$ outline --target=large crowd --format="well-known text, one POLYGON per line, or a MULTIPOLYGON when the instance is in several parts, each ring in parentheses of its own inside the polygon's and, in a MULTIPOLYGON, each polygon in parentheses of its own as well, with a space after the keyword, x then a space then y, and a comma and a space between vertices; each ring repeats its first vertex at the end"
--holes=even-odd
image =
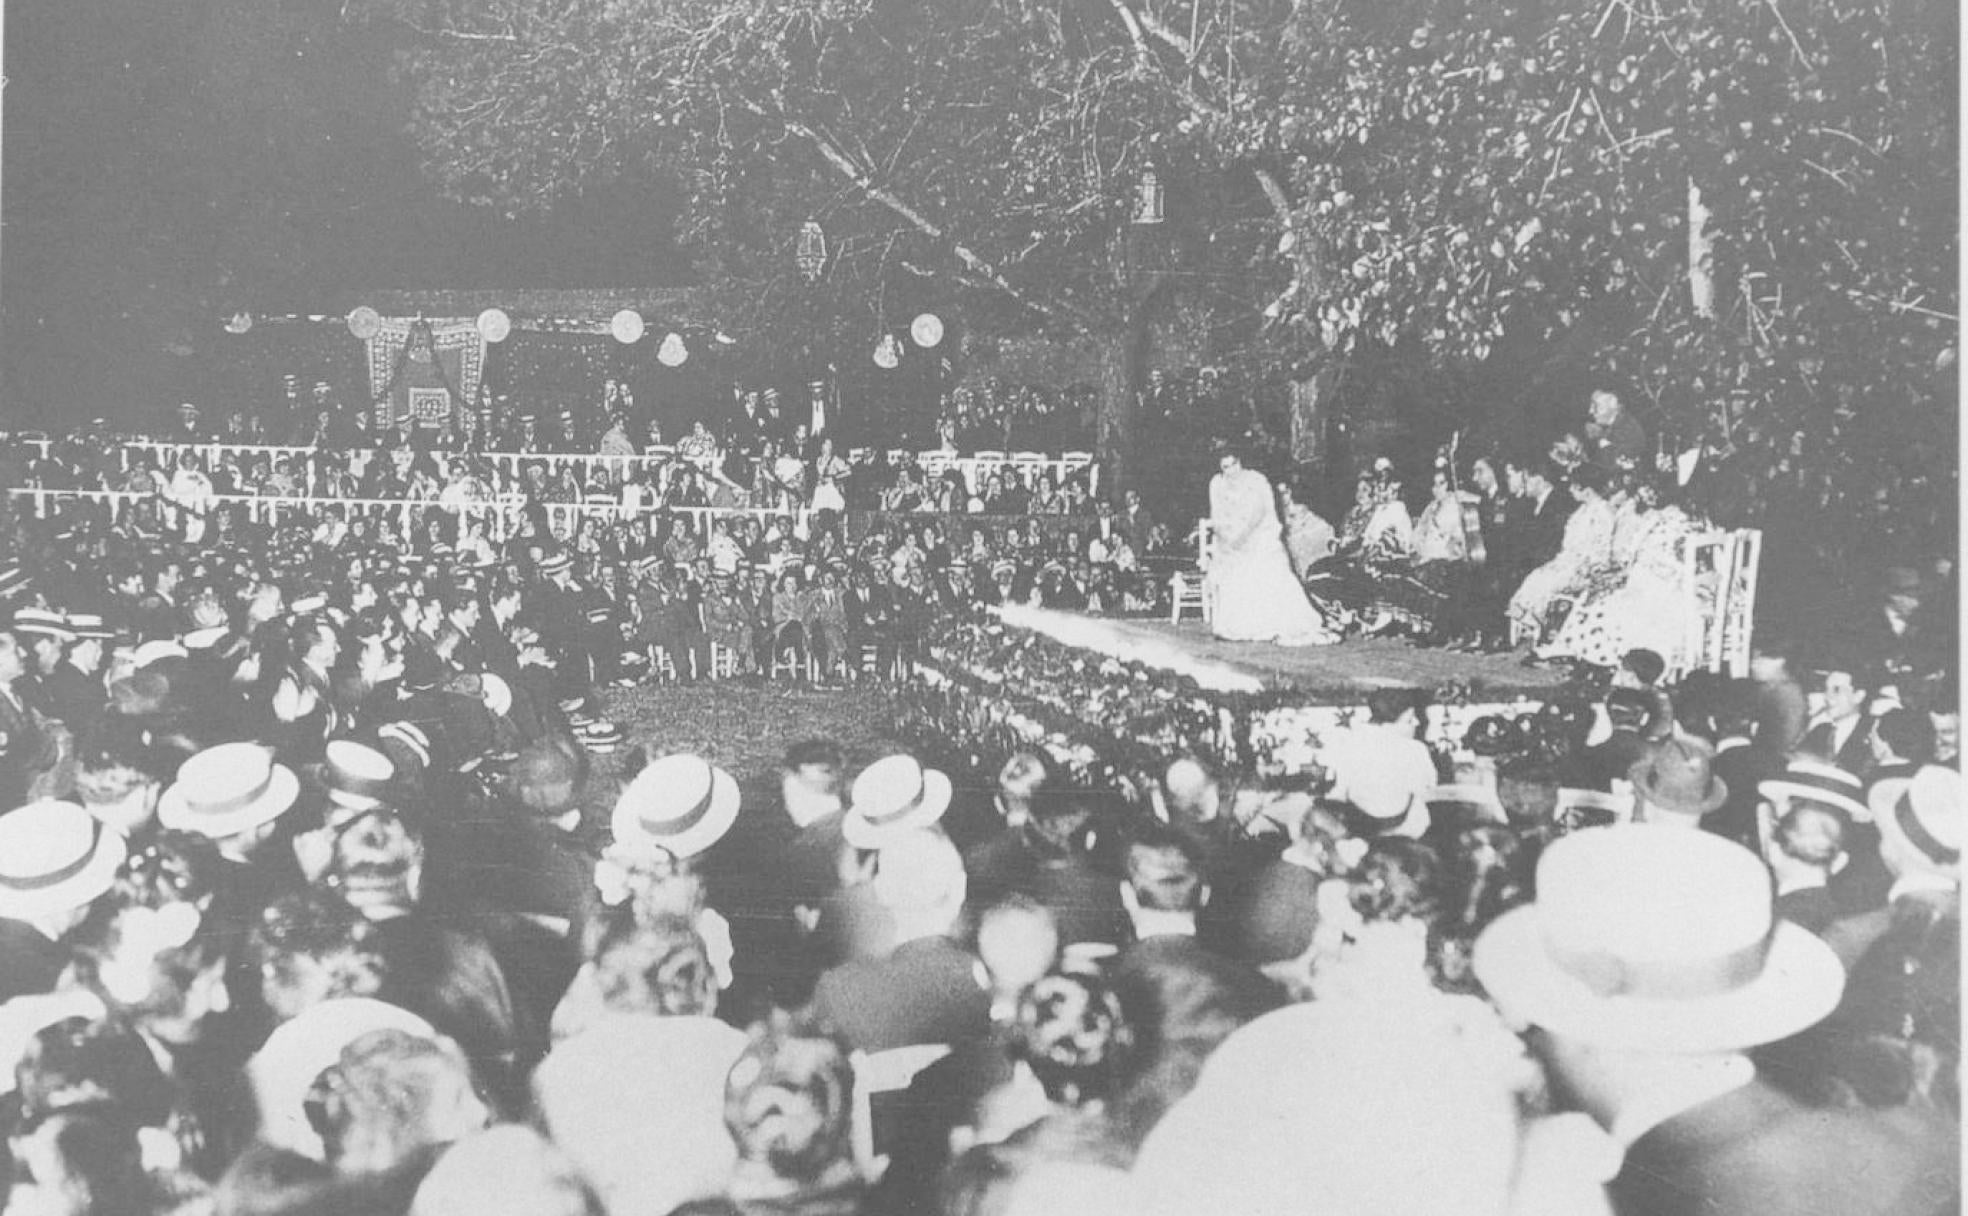
MULTIPOLYGON (((1145 559, 1193 547, 1132 497, 1081 517, 874 526, 850 539, 820 461, 802 461, 801 501, 747 523, 656 514, 552 528, 544 496, 525 493, 508 537, 437 508, 410 530, 323 510, 266 526, 222 509, 207 517, 157 481, 118 512, 98 503, 7 517, 0 601, 0 1053, 10 1064, 7 1213, 589 1213, 1414 1212, 1418 1213, 1943 1212, 1959 1206, 1959 865, 1963 818, 1949 569, 1895 569, 1842 631, 1758 635, 1747 679, 1690 673, 1660 618, 1685 606, 1668 553, 1694 527, 1613 411, 1553 452, 1440 463, 1418 519, 1392 465, 1373 466, 1338 528, 1286 500, 1286 537, 1311 592, 1359 631, 1532 648, 1595 673, 1537 715, 1480 719, 1450 755, 1418 739, 1424 696, 1388 690, 1321 744, 1311 772, 1263 780, 1174 753, 1134 796, 1074 778, 1041 748, 980 757, 936 741, 853 768, 829 740, 795 742, 775 771, 734 774, 609 719, 611 686, 715 678, 896 679, 934 620, 1005 602, 1111 612, 1159 611, 1166 588, 1145 559)), ((45 461, 76 486, 111 476, 103 457, 63 445, 45 461)), ((410 446, 370 463, 436 479, 439 459, 410 446)))

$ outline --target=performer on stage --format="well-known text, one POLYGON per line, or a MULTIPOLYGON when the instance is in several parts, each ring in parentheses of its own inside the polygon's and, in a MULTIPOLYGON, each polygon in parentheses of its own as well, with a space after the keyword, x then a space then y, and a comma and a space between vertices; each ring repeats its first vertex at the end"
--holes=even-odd
POLYGON ((1282 529, 1270 483, 1261 473, 1246 468, 1238 451, 1227 448, 1220 453, 1220 472, 1211 481, 1210 496, 1214 549, 1207 577, 1213 606, 1212 627, 1215 635, 1223 639, 1275 641, 1284 645, 1328 644, 1338 639, 1308 599, 1292 571, 1282 538, 1282 529))

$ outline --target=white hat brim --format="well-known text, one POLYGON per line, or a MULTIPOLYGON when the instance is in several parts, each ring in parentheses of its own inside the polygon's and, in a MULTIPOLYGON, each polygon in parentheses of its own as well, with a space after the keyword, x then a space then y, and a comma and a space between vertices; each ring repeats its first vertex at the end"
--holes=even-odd
POLYGON ((260 1108, 261 1138, 273 1146, 300 1153, 317 1161, 326 1159, 322 1140, 307 1118, 304 1101, 320 1073, 338 1062, 345 1046, 376 1030, 397 1030, 423 1038, 434 1038, 437 1033, 420 1015, 372 998, 346 997, 323 1002, 275 1030, 246 1066, 260 1108))
POLYGON ((1896 857, 1910 861, 1929 873, 1959 880, 1960 862, 1950 863, 1938 861, 1908 838, 1898 819, 1897 804, 1912 786, 1912 778, 1888 778, 1877 783, 1867 794, 1872 820, 1882 837, 1893 845, 1896 857))
POLYGON ((159 823, 167 829, 189 831, 215 839, 236 835, 273 821, 293 806, 299 796, 299 780, 294 771, 286 766, 275 763, 267 789, 260 798, 238 810, 221 815, 205 815, 194 811, 186 801, 183 783, 175 782, 158 798, 157 813, 159 823))
POLYGON ((646 830, 626 800, 619 800, 611 818, 613 833, 618 842, 659 847, 678 859, 693 857, 705 851, 724 837, 735 823, 740 810, 741 793, 735 779, 721 767, 710 766, 712 774, 710 805, 702 819, 681 833, 657 837, 646 830))
POLYGON ((1844 969, 1829 945, 1794 923, 1778 920, 1763 971, 1747 985, 1715 996, 1673 1000, 1601 995, 1559 966, 1546 951, 1539 911, 1533 904, 1504 914, 1478 937, 1473 956, 1474 971, 1491 998, 1510 1015, 1569 1038, 1609 1048, 1668 1054, 1696 1054, 1736 1050, 1780 1040, 1816 1024, 1836 1009, 1844 988, 1844 969))
POLYGON ((1758 783, 1758 793, 1764 796, 1793 798, 1836 806, 1843 810, 1857 822, 1869 822, 1874 815, 1866 802, 1852 796, 1779 777, 1766 779, 1758 783))
POLYGON ((947 810, 953 797, 953 785, 950 778, 940 770, 924 768, 923 794, 920 804, 905 814, 877 825, 870 822, 865 816, 850 808, 842 819, 842 834, 848 845, 861 850, 878 851, 900 834, 912 830, 930 826, 938 822, 947 810))
POLYGON ((100 831, 94 854, 79 872, 51 886, 30 890, 0 889, 0 916, 12 919, 30 919, 75 908, 94 900, 109 888, 127 855, 127 843, 121 834, 105 826, 100 831))

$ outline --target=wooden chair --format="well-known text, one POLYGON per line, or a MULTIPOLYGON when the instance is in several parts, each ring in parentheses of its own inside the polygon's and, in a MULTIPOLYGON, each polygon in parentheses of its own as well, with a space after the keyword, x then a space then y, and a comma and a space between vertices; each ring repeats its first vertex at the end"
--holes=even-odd
POLYGON ((1193 608, 1206 624, 1213 619, 1213 606, 1207 574, 1213 555, 1213 531, 1208 520, 1198 522, 1196 533, 1198 545, 1196 570, 1177 570, 1171 577, 1171 624, 1179 623, 1186 608, 1193 608))
POLYGON ((906 1090, 919 1072, 948 1055, 950 1048, 942 1043, 901 1047, 875 1053, 856 1051, 849 1057, 855 1076, 850 1133, 855 1160, 869 1183, 878 1180, 888 1167, 888 1156, 880 1153, 875 1124, 876 1096, 906 1090))
POLYGON ((784 649, 774 646, 768 674, 769 679, 777 680, 783 676, 790 678, 803 675, 809 685, 818 681, 818 662, 812 655, 809 647, 802 647, 804 653, 797 657, 790 649, 784 649))
POLYGON ((711 678, 716 679, 725 679, 735 677, 738 669, 738 653, 735 649, 723 646, 715 641, 710 644, 711 664, 711 678))
POLYGON ((1692 670, 1704 670, 1741 678, 1747 675, 1761 550, 1761 532, 1753 528, 1730 531, 1713 531, 1687 537, 1683 553, 1683 578, 1694 593, 1699 610, 1688 620, 1679 662, 1667 675, 1674 680, 1692 670))

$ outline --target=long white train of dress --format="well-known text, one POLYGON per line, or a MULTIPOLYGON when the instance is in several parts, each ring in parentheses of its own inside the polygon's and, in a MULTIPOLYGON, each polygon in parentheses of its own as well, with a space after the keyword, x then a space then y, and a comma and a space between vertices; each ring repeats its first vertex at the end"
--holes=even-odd
POLYGON ((1212 630, 1217 637, 1228 640, 1273 641, 1285 645, 1327 644, 1338 640, 1307 596, 1291 568, 1271 487, 1262 473, 1242 468, 1214 476, 1210 486, 1211 520, 1215 541, 1207 580, 1213 605, 1212 630))

